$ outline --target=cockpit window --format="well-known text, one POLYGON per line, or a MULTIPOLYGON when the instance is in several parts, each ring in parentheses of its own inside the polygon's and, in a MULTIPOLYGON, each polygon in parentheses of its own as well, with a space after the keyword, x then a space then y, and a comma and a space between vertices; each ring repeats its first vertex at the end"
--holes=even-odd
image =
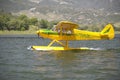
POLYGON ((78 25, 72 22, 66 21, 62 21, 60 22, 56 25, 53 26, 52 31, 55 31, 61 34, 73 34, 73 30, 79 27, 78 26, 78 25))

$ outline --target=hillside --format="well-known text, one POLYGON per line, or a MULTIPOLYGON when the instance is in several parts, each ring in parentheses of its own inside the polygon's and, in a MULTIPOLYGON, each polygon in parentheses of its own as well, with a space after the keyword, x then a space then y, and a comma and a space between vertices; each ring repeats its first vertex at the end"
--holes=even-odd
POLYGON ((17 15, 21 14, 25 14, 30 17, 37 17, 39 19, 47 19, 48 21, 59 20, 68 20, 76 22, 82 24, 94 24, 99 23, 97 24, 104 23, 116 23, 120 22, 120 8, 119 3, 120 5, 120 0, 0 0, 0 9, 8 12, 12 12, 12 14, 17 15))

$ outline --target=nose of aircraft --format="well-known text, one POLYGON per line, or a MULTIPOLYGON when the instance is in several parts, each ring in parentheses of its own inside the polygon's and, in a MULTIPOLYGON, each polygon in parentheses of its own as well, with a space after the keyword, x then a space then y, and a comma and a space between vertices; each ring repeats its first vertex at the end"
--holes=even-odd
POLYGON ((39 30, 36 32, 38 36, 38 38, 42 38, 43 40, 43 37, 39 34, 42 33, 42 30, 39 30))
POLYGON ((39 37, 40 30, 39 32, 39 30, 36 32, 38 36, 39 37))

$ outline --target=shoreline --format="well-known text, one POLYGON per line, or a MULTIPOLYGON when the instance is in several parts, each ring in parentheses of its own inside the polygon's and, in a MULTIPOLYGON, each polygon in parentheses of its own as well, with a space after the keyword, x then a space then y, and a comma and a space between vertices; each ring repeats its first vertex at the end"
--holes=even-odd
POLYGON ((32 35, 36 34, 36 31, 28 31, 30 30, 24 31, 9 31, 5 30, 7 31, 0 31, 0 35, 32 35))
MULTIPOLYGON (((24 31, 9 31, 5 30, 7 31, 0 31, 0 35, 36 35, 36 31, 28 31, 30 30, 24 31)), ((118 31, 116 31, 115 34, 120 34, 120 32, 118 31)))
POLYGON ((120 32, 118 31, 116 32, 114 33, 116 34, 120 34, 120 32))

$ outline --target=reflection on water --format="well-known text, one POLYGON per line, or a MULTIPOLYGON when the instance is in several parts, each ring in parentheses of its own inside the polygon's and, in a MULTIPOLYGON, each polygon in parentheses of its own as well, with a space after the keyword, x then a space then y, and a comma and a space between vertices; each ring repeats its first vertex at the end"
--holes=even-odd
POLYGON ((55 74, 51 74, 47 75, 47 76, 55 78, 67 79, 68 78, 72 80, 73 79, 75 79, 73 78, 80 80, 78 79, 89 80, 110 80, 117 79, 115 80, 119 79, 119 71, 118 71, 120 66, 119 65, 116 58, 117 56, 117 54, 114 54, 114 52, 111 53, 111 51, 76 51, 78 52, 70 51, 54 51, 50 52, 38 52, 37 55, 37 59, 41 61, 43 57, 44 56, 49 54, 49 55, 53 57, 53 59, 50 59, 52 60, 45 58, 47 59, 47 63, 45 63, 50 65, 48 66, 49 65, 45 66, 41 67, 42 66, 37 66, 35 69, 35 70, 40 71, 46 72, 45 75, 47 72, 48 71, 52 72, 55 74), (56 64, 58 65, 53 65, 56 64), (52 64, 53 63, 55 64, 52 64))
POLYGON ((0 79, 3 80, 120 80, 119 76, 120 74, 120 40, 119 36, 113 40, 107 41, 108 40, 102 41, 82 41, 78 42, 76 41, 72 43, 73 42, 70 42, 70 46, 76 47, 80 46, 87 47, 100 48, 104 48, 103 50, 99 50, 77 51, 35 51, 27 50, 27 47, 31 45, 44 45, 48 43, 49 43, 49 41, 33 37, 24 37, 20 38, 14 37, 0 37, 0 79))

